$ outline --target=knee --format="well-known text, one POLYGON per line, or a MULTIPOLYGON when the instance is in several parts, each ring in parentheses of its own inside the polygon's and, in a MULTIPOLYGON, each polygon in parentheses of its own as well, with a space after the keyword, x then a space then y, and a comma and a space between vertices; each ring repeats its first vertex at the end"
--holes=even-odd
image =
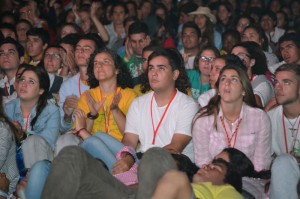
POLYGON ((85 150, 88 146, 88 148, 92 147, 93 148, 97 146, 99 147, 99 146, 103 145, 103 143, 101 139, 97 137, 93 136, 90 136, 81 143, 81 148, 82 146, 85 150))
POLYGON ((28 137, 27 137, 25 141, 24 141, 22 145, 39 144, 45 144, 47 143, 41 136, 37 135, 32 135, 28 137))
POLYGON ((67 146, 65 147, 60 151, 59 156, 61 156, 67 154, 75 156, 77 156, 83 153, 84 153, 84 151, 81 147, 77 146, 67 146))
POLYGON ((46 175, 45 178, 49 172, 50 168, 51 162, 47 160, 41 160, 43 161, 39 161, 34 164, 30 170, 30 177, 35 177, 33 176, 41 177, 45 175, 46 175))
POLYGON ((65 135, 61 135, 58 139, 56 143, 54 155, 55 157, 64 147, 69 146, 79 145, 80 142, 79 138, 72 134, 63 134, 65 135))
POLYGON ((288 170, 292 171, 292 169, 298 169, 298 165, 296 159, 292 156, 289 154, 282 154, 275 159, 271 168, 271 172, 274 173, 281 172, 282 170, 286 171, 288 170))

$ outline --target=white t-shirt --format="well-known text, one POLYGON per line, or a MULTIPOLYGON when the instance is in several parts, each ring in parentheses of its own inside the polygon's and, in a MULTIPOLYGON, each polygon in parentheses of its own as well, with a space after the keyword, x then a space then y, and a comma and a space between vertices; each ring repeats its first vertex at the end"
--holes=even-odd
MULTIPOLYGON (((285 153, 286 153, 286 148, 284 134, 284 130, 282 118, 283 109, 282 106, 279 106, 270 110, 268 113, 269 116, 271 121, 272 127, 272 149, 275 154, 278 155, 285 153)), ((296 142, 295 144, 295 148, 299 149, 300 147, 300 133, 297 134, 297 131, 298 125, 300 121, 299 122, 300 117, 288 120, 284 115, 285 132, 286 131, 287 144, 288 152, 292 151, 293 150, 294 142, 296 142), (293 138, 297 135, 296 139, 293 138), (292 129, 296 129, 296 130, 292 130, 292 129), (294 126, 290 125, 293 124, 294 126)), ((299 128, 298 131, 300 131, 299 128)))
MULTIPOLYGON (((171 143, 174 134, 183 134, 191 137, 191 133, 192 121, 194 116, 199 108, 198 104, 194 101, 192 97, 188 96, 178 90, 174 99, 170 105, 160 126, 158 130, 154 145, 152 142, 154 135, 152 124, 150 106, 152 97, 154 93, 152 92, 137 98, 133 101, 126 116, 126 123, 125 132, 135 134, 139 136, 140 146, 139 151, 144 152, 150 148, 155 146, 158 147, 163 147, 171 143)), ((158 107, 156 103, 155 98, 153 98, 152 110, 153 118, 154 128, 156 128, 167 106, 162 107, 158 107)), ((193 160, 192 146, 191 141, 185 149, 183 153, 188 156, 193 160)))
POLYGON ((198 103, 200 104, 200 107, 203 107, 207 105, 210 100, 216 93, 216 89, 211 89, 206 92, 200 95, 198 99, 198 103))
MULTIPOLYGON (((186 70, 190 69, 194 69, 194 61, 196 56, 189 56, 187 62, 185 64, 185 68, 186 70)), ((183 48, 180 52, 182 55, 184 53, 184 49, 183 48)))
POLYGON ((265 76, 266 75, 256 75, 251 83, 252 85, 253 90, 254 94, 259 96, 261 100, 262 106, 264 107, 269 101, 273 96, 274 98, 274 91, 273 87, 271 83, 265 76))

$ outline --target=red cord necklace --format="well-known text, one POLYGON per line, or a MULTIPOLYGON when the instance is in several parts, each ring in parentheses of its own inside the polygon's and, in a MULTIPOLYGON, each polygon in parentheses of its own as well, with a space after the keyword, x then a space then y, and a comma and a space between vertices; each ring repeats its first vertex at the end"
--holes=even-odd
POLYGON ((174 99, 177 93, 177 90, 175 90, 173 95, 169 102, 168 103, 166 108, 163 113, 162 117, 160 119, 158 124, 156 128, 154 126, 153 116, 152 107, 153 102, 154 94, 153 95, 151 101, 150 107, 151 117, 153 132, 154 136, 153 137, 152 144, 155 144, 155 141, 157 133, 164 118, 168 110, 170 105, 174 99))
POLYGON ((225 118, 220 116, 220 121, 221 119, 223 129, 224 129, 227 141, 228 147, 231 148, 231 147, 234 148, 236 143, 236 139, 238 134, 238 129, 242 120, 242 118, 240 119, 239 120, 237 125, 231 137, 229 139, 229 135, 226 128, 224 120, 224 119, 225 118), (232 147, 231 145, 231 142, 234 136, 235 136, 234 142, 232 147))

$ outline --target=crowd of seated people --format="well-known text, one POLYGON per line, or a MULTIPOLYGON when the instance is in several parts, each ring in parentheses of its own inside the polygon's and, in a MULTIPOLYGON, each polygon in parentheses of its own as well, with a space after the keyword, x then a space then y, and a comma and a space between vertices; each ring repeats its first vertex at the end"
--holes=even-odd
POLYGON ((46 1, 28 0, 0 1, 0 198, 38 199, 43 198, 150 198, 158 199, 195 198, 268 198, 272 199, 300 197, 300 40, 300 0, 177 0, 52 0, 46 1))

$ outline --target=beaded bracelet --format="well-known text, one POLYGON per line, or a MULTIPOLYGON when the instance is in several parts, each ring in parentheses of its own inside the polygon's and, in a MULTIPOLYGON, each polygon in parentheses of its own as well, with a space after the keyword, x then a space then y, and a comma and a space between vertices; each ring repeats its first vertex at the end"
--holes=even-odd
POLYGON ((86 130, 86 128, 82 128, 78 130, 78 132, 77 130, 75 134, 80 137, 80 133, 82 130, 86 130))

